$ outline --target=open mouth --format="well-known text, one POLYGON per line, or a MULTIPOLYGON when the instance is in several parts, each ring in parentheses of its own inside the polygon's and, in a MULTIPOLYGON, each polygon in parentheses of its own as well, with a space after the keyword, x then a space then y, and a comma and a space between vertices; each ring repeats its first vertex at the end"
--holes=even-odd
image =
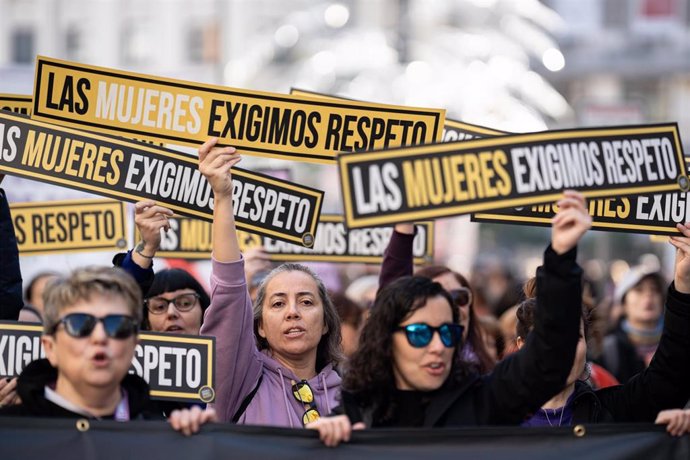
POLYGON ((285 331, 284 334, 289 338, 293 338, 302 336, 306 331, 302 328, 297 327, 293 327, 285 331))
POLYGON ((96 366, 103 366, 107 364, 109 360, 107 354, 104 352, 97 352, 97 353, 93 355, 92 360, 96 366))
POLYGON ((167 327, 165 330, 165 332, 175 333, 179 333, 184 332, 184 329, 182 327, 175 325, 174 325, 167 327))
POLYGON ((444 373, 446 366, 444 363, 432 363, 425 366, 425 367, 428 373, 434 376, 440 376, 444 373))

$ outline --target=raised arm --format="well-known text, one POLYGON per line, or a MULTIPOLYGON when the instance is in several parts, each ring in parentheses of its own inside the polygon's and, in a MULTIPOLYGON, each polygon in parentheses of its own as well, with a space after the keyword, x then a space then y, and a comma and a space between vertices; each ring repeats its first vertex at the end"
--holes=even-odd
POLYGON ((653 422, 661 410, 684 407, 690 397, 690 319, 690 223, 677 225, 682 236, 671 237, 669 241, 676 249, 674 273, 674 280, 667 293, 663 332, 656 352, 648 368, 633 377, 621 387, 607 388, 598 392, 602 404, 610 409, 616 421, 623 422, 653 422))
POLYGON ((237 239, 232 200, 232 179, 229 169, 241 159, 233 147, 215 148, 216 139, 211 139, 199 148, 200 170, 210 183, 214 193, 214 218, 212 226, 212 245, 211 304, 206 311, 200 335, 216 336, 216 397, 215 406, 219 419, 226 422, 232 420, 244 400, 258 384, 262 368, 254 338, 252 308, 244 273, 244 262, 241 256, 237 239))
POLYGON ((136 280, 145 298, 154 279, 153 260, 161 244, 161 229, 169 230, 168 217, 174 215, 172 211, 164 207, 157 205, 155 201, 149 200, 144 200, 135 203, 135 223, 139 232, 141 239, 134 249, 125 253, 117 254, 113 259, 113 264, 122 268, 136 280))
MULTIPOLYGON (((22 280, 19 261, 18 243, 16 238, 8 202, 4 190, 0 189, 0 320, 11 320, 16 321, 23 306, 22 287, 22 280)), ((0 174, 0 183, 5 176, 0 174)))
POLYGON ((379 290, 386 286, 397 279, 406 276, 411 276, 413 273, 413 243, 415 236, 415 226, 411 223, 396 224, 388 245, 384 253, 383 260, 379 277, 379 290))
POLYGON ((579 336, 579 326, 582 309, 581 269, 576 262, 576 245, 591 225, 591 218, 587 211, 584 198, 578 192, 566 191, 562 199, 558 202, 559 210, 552 222, 552 234, 551 245, 545 250, 543 266, 537 269, 537 305, 533 330, 526 339, 525 346, 518 352, 498 363, 492 374, 487 377, 490 393, 490 424, 517 424, 524 420, 527 414, 536 410, 549 399, 563 389, 571 369, 579 336))

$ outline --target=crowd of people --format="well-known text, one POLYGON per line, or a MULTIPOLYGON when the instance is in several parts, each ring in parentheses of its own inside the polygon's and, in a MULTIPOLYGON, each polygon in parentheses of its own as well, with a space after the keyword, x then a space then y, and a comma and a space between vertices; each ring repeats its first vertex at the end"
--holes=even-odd
POLYGON ((583 423, 655 422, 665 424, 670 434, 681 435, 690 431, 690 410, 684 409, 690 398, 690 242, 690 227, 678 224, 678 236, 668 238, 677 251, 672 282, 668 286, 659 271, 635 267, 616 285, 613 308, 608 309, 603 322, 577 260, 577 246, 592 224, 583 195, 564 190, 541 265, 520 292, 508 275, 492 284, 489 280, 506 274, 488 264, 470 279, 441 264, 413 270, 414 223, 397 224, 385 253, 378 280, 368 279, 357 298, 345 292, 330 292, 317 274, 303 264, 287 263, 274 267, 260 249, 241 254, 233 213, 231 168, 241 160, 233 147, 217 147, 215 138, 199 147, 199 168, 214 192, 210 293, 189 273, 178 268, 154 271, 153 262, 173 212, 148 199, 135 204, 135 222, 142 240, 132 250, 115 256, 112 267, 84 267, 67 274, 45 272, 23 287, 9 205, 0 190, 0 319, 42 322, 45 358, 31 362, 18 378, 0 379, 0 416, 81 417, 118 420, 167 419, 174 430, 190 435, 208 421, 314 429, 328 447, 350 440, 352 430, 382 427, 535 426, 565 426, 583 423), (140 330, 216 337, 216 399, 211 405, 151 401, 145 380, 128 372, 140 330), (602 324, 610 324, 608 335, 594 332, 602 324))

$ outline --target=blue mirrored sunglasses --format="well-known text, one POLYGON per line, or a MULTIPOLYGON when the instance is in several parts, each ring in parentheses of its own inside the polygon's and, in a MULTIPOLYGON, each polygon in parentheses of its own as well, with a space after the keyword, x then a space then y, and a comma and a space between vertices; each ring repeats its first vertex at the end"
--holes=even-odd
POLYGON ((415 323, 404 326, 399 326, 395 331, 404 331, 410 345, 414 347, 419 348, 427 346, 432 340, 434 332, 438 332, 440 339, 444 346, 449 348, 455 346, 460 342, 464 329, 463 325, 451 323, 446 323, 436 327, 431 326, 425 323, 415 323))

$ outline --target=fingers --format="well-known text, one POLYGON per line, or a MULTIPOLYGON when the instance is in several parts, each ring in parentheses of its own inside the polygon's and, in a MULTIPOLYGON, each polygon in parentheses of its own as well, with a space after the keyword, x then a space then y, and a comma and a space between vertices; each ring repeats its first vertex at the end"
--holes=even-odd
POLYGON ((325 417, 306 425, 306 428, 316 430, 319 432, 320 439, 327 447, 335 447, 341 442, 348 442, 350 439, 352 427, 348 417, 345 415, 338 415, 340 416, 329 417, 325 417))
POLYGON ((204 411, 198 406, 194 406, 189 409, 176 410, 171 413, 168 419, 173 429, 181 433, 186 436, 189 436, 199 431, 201 425, 207 422, 214 422, 218 420, 215 412, 212 408, 204 411))
POLYGON ((668 433, 674 436, 680 436, 690 432, 690 410, 673 409, 671 410, 665 410, 660 412, 655 420, 655 424, 666 425, 666 429, 668 433))
POLYGON ((4 378, 0 380, 0 406, 5 406, 14 404, 18 397, 16 392, 17 378, 13 378, 8 381, 8 380, 4 378))

